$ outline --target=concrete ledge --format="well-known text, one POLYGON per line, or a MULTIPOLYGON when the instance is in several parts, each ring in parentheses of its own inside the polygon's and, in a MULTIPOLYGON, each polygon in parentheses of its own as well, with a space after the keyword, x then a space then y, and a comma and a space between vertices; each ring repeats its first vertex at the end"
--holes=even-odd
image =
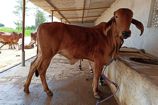
MULTIPOLYGON (((130 62, 126 62, 124 59, 120 59, 113 62, 106 68, 105 75, 111 80, 115 82, 119 85, 119 90, 115 96, 116 100, 117 100, 118 104, 123 105, 158 105, 158 86, 155 82, 151 81, 154 80, 150 78, 149 79, 150 75, 139 72, 134 68, 130 65, 127 65, 131 63, 130 62)), ((109 85, 113 93, 114 91, 115 93, 116 89, 113 85, 109 85)), ((140 65, 143 67, 144 66, 138 63, 134 63, 133 66, 137 66, 138 64, 138 70, 140 65)), ((146 65, 146 67, 150 67, 150 65, 146 65)), ((158 76, 158 71, 157 74, 153 74, 158 76)), ((148 69, 143 69, 146 70, 148 69)), ((158 68, 158 65, 157 66, 158 68)), ((158 81, 157 82, 158 84, 158 81)))

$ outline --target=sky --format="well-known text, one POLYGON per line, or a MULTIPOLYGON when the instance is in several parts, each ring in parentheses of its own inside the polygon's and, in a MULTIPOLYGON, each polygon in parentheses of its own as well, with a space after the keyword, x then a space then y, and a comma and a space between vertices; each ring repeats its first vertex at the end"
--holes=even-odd
MULTIPOLYGON (((17 19, 17 18, 13 12, 15 9, 16 3, 17 5, 16 0, 0 0, 0 23, 4 24, 7 28, 8 27, 15 28, 15 24, 14 23, 17 19)), ((27 14, 26 17, 26 23, 25 21, 26 26, 30 26, 35 24, 35 8, 39 8, 37 7, 33 4, 30 2, 28 2, 27 5, 30 9, 28 10, 26 14, 27 14)), ((50 18, 48 13, 46 12, 45 11, 45 15, 47 19, 47 21, 51 21, 51 18, 50 18)))

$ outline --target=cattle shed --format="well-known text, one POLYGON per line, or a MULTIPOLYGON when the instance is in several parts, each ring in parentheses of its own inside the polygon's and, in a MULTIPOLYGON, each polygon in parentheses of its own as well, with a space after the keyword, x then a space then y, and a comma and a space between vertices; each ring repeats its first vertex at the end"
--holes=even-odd
MULTIPOLYGON (((138 20, 142 22, 144 26, 144 32, 142 36, 138 35, 141 33, 132 23, 130 27, 132 34, 128 39, 125 39, 121 49, 120 50, 119 57, 111 63, 104 69, 103 74, 111 81, 117 84, 118 88, 112 84, 108 82, 106 87, 100 87, 102 88, 104 99, 114 93, 114 97, 111 98, 102 103, 98 104, 95 102, 101 102, 101 100, 97 101, 93 96, 91 85, 93 74, 89 74, 89 64, 87 60, 82 61, 82 71, 77 70, 80 62, 77 62, 75 65, 71 66, 67 60, 63 57, 59 55, 55 56, 51 62, 48 69, 47 76, 48 85, 53 92, 53 97, 48 97, 43 91, 40 80, 34 77, 34 78, 30 86, 31 91, 29 95, 24 94, 22 86, 26 79, 26 75, 28 72, 31 62, 34 60, 32 59, 26 62, 26 67, 17 66, 8 71, 7 71, 0 75, 0 86, 5 87, 5 90, 0 89, 0 91, 3 95, 0 96, 0 104, 8 104, 45 105, 100 105, 158 105, 158 45, 158 0, 28 0, 42 9, 48 12, 52 17, 52 22, 54 16, 61 20, 62 23, 82 26, 85 27, 92 27, 102 22, 106 22, 112 18, 114 11, 120 8, 130 8, 133 12, 133 18, 138 20), (9 101, 5 101, 8 99, 9 101)), ((25 20, 25 17, 22 18, 25 20)))
MULTIPOLYGON (((158 65, 152 65, 151 63, 153 59, 157 59, 158 47, 158 41, 157 43, 158 35, 158 30, 157 28, 158 24, 157 15, 158 0, 29 0, 33 3, 54 16, 58 18, 63 22, 67 24, 72 24, 86 26, 93 26, 105 21, 106 23, 113 15, 114 11, 120 8, 128 8, 132 10, 134 14, 133 18, 134 18, 140 21, 144 24, 145 30, 143 35, 139 37, 139 31, 133 24, 131 27, 132 34, 130 38, 124 41, 123 47, 124 46, 129 48, 122 49, 123 54, 121 54, 119 61, 116 61, 110 64, 104 74, 110 79, 117 83, 119 86, 120 90, 116 93, 115 98, 120 105, 158 105, 158 100, 157 102, 158 94, 158 68, 157 70, 158 65), (149 62, 142 63, 143 60, 139 62, 131 60, 131 57, 141 58, 145 58, 150 59, 149 62)), ((112 91, 115 92, 116 88, 110 85, 112 91)))

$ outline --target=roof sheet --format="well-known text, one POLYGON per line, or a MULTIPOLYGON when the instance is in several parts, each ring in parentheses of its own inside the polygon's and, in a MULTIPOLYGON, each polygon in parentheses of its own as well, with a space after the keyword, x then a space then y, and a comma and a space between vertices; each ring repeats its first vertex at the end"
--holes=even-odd
POLYGON ((74 22, 79 22, 83 23, 88 22, 94 22, 106 9, 110 7, 110 5, 116 0, 29 0, 33 3, 49 13, 50 13, 51 15, 53 10, 53 15, 58 18, 63 20, 69 23, 74 22))

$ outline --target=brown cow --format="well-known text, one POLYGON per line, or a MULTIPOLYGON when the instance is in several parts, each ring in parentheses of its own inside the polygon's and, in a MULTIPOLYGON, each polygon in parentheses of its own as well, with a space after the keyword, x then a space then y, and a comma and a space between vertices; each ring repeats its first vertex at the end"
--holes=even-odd
POLYGON ((129 30, 131 23, 135 24, 137 28, 141 30, 141 34, 143 33, 144 29, 143 24, 140 22, 134 19, 132 19, 133 15, 133 13, 130 9, 122 8, 114 12, 114 16, 111 19, 111 20, 106 23, 104 22, 96 26, 90 28, 77 26, 54 22, 55 23, 45 23, 40 25, 37 32, 38 52, 36 59, 31 63, 30 71, 29 72, 26 82, 24 86, 24 91, 29 94, 29 87, 32 77, 35 72, 36 76, 39 73, 42 83, 44 89, 47 94, 47 95, 52 96, 53 94, 49 88, 48 87, 46 80, 46 71, 49 65, 52 58, 53 57, 58 53, 64 56, 69 59, 71 63, 75 63, 77 60, 82 59, 87 59, 94 62, 94 68, 93 89, 94 95, 96 98, 100 98, 100 97, 98 93, 98 81, 101 75, 102 70, 104 65, 106 65, 117 56, 119 49, 123 42, 123 39, 125 39, 131 35, 131 31, 129 30))
POLYGON ((13 33, 4 33, 0 34, 0 43, 2 43, 3 44, 0 48, 4 46, 3 45, 4 45, 8 44, 10 49, 15 49, 15 45, 17 45, 17 41, 18 42, 21 37, 22 39, 22 34, 21 33, 19 34, 15 32, 11 32, 13 33))
POLYGON ((19 34, 15 32, 13 32, 11 33, 13 37, 12 44, 14 49, 15 49, 15 45, 18 45, 18 42, 21 37, 22 39, 22 33, 19 33, 19 34))
POLYGON ((24 46, 25 49, 30 49, 34 48, 34 43, 36 46, 37 38, 37 32, 32 32, 31 35, 31 40, 29 44, 24 46))
POLYGON ((4 32, 0 32, 0 35, 6 33, 4 32))
POLYGON ((36 44, 37 38, 37 32, 32 32, 31 35, 31 41, 34 41, 36 44))

